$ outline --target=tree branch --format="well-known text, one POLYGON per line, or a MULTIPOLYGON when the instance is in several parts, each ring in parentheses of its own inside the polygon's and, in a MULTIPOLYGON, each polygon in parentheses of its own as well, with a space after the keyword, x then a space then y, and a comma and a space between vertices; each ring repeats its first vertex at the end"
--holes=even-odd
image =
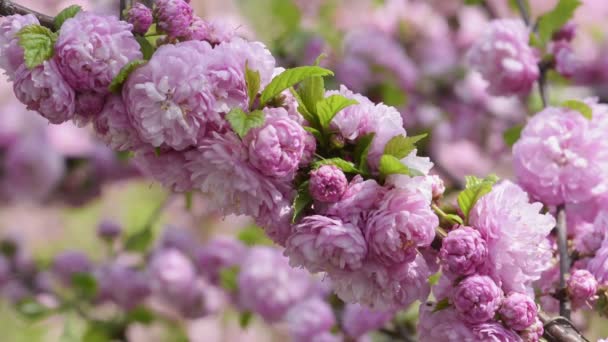
POLYGON ((550 318, 545 312, 540 311, 538 315, 539 318, 543 324, 544 328, 544 332, 543 337, 549 342, 589 342, 577 329, 570 320, 563 318, 565 317, 550 318))
POLYGON ((566 214, 563 204, 557 207, 557 241, 559 253, 559 266, 560 270, 559 281, 559 292, 563 294, 559 297, 560 307, 560 315, 570 320, 571 305, 566 292, 566 275, 568 274, 570 266, 570 260, 568 252, 567 240, 566 214))
POLYGON ((15 3, 9 0, 0 0, 0 16, 21 15, 33 14, 39 21, 41 25, 54 30, 54 18, 50 16, 40 13, 25 7, 15 3))

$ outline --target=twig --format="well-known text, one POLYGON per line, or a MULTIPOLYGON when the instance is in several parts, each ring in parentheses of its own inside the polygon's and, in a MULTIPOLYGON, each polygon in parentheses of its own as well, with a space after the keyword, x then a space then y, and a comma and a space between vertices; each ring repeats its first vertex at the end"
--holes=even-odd
POLYGON ((0 0, 0 16, 21 15, 33 14, 37 18, 41 25, 54 30, 54 18, 50 16, 43 14, 20 5, 13 2, 9 0, 0 0))
POLYGON ((517 5, 520 13, 526 25, 526 26, 530 26, 530 16, 524 3, 522 0, 516 0, 517 5))
POLYGON ((557 230, 559 257, 559 266, 560 270, 559 281, 559 292, 563 294, 559 299, 560 305, 560 315, 570 320, 571 305, 567 295, 566 294, 566 275, 568 274, 570 266, 567 243, 566 214, 563 204, 557 207, 557 230))
POLYGON ((563 317, 551 318, 544 312, 540 311, 537 315, 543 324, 544 328, 544 332, 543 337, 549 342, 589 342, 577 329, 570 320, 566 319, 563 317))

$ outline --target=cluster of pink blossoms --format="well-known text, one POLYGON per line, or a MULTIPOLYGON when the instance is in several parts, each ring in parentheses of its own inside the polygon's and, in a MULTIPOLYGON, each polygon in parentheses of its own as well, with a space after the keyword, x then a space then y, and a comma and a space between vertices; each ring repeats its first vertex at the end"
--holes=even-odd
POLYGON ((72 120, 82 125, 91 122, 100 138, 115 150, 133 152, 135 161, 144 172, 175 192, 199 191, 207 195, 212 205, 222 213, 253 216, 274 241, 284 246, 292 265, 302 266, 313 272, 325 272, 341 298, 378 308, 391 309, 405 306, 419 299, 424 301, 430 290, 427 280, 433 269, 420 252, 428 248, 434 238, 438 220, 431 208, 433 195, 440 196, 442 185, 439 178, 427 175, 433 165, 427 158, 416 157, 416 150, 399 143, 407 139, 400 113, 394 108, 370 100, 343 87, 338 91, 325 91, 323 87, 314 90, 319 96, 311 101, 288 89, 298 82, 284 86, 267 99, 262 89, 280 87, 281 77, 295 71, 275 68, 275 60, 263 44, 244 40, 221 30, 195 16, 189 3, 183 0, 157 1, 153 9, 138 5, 126 12, 127 22, 82 11, 65 21, 56 34, 51 56, 36 66, 28 68, 18 33, 23 26, 38 24, 32 16, 14 16, 3 19, 3 39, 7 42, 0 51, 10 63, 3 65, 11 78, 18 98, 54 124, 72 120), (295 212, 301 197, 311 198, 295 212), (384 157, 393 163, 387 172, 384 157), (320 114, 329 110, 329 120, 320 114), (389 144, 394 155, 387 155, 389 144), (155 50, 150 56, 145 47, 155 50), (334 106, 336 100, 345 104, 334 106))
POLYGON ((537 316, 537 307, 534 301, 533 282, 539 280, 542 273, 551 267, 552 256, 547 237, 556 222, 550 214, 540 214, 542 204, 530 203, 528 196, 521 188, 511 182, 503 181, 493 187, 492 191, 480 199, 471 210, 468 225, 451 230, 443 241, 438 257, 443 272, 433 292, 438 301, 438 305, 422 305, 419 327, 421 341, 477 341, 482 340, 538 342, 544 327, 537 316), (449 325, 452 329, 439 329, 443 325, 449 325))

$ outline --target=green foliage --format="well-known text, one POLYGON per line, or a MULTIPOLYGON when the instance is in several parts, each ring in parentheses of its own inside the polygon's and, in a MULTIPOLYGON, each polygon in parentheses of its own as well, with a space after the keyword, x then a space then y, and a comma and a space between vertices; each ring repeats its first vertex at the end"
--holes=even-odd
POLYGON ((248 68, 248 61, 245 66, 245 78, 247 86, 247 91, 249 99, 249 108, 252 108, 254 102, 260 89, 260 73, 256 70, 252 70, 248 68))
POLYGON ((82 341, 91 342, 108 342, 112 340, 109 329, 104 325, 94 321, 91 321, 88 326, 82 337, 82 341))
POLYGON ((381 157, 379 166, 379 170, 382 178, 392 174, 396 174, 413 175, 410 169, 401 162, 397 157, 390 155, 385 154, 381 157))
POLYGON ((415 136, 409 137, 401 135, 393 137, 386 145, 384 150, 384 154, 393 156, 399 159, 405 158, 408 155, 416 148, 416 143, 427 136, 427 134, 422 134, 415 136))
POLYGON ((368 159, 369 150, 375 135, 375 133, 371 133, 366 135, 359 138, 357 142, 353 153, 353 157, 357 164, 359 170, 365 174, 369 173, 369 168, 367 163, 368 159))
POLYGON ((48 308, 44 306, 34 299, 28 298, 23 300, 16 304, 16 310, 23 316, 28 319, 33 320, 38 320, 43 318, 47 316, 50 312, 48 308))
POLYGON ((19 39, 19 45, 23 48, 25 64, 28 69, 32 69, 40 65, 45 61, 51 59, 54 53, 54 45, 58 35, 49 29, 40 25, 30 25, 21 29, 16 35, 19 39))
POLYGON ((581 101, 575 100, 567 100, 560 105, 563 107, 565 107, 573 110, 578 112, 582 115, 588 120, 592 120, 593 115, 591 107, 585 103, 581 101))
POLYGON ((323 99, 325 95, 325 88, 324 81, 323 77, 316 76, 305 79, 300 85, 298 89, 298 94, 299 94, 306 109, 310 112, 314 114, 316 113, 317 103, 323 99))
POLYGON ((549 12, 540 17, 538 23, 538 33, 540 41, 543 45, 550 41, 552 35, 567 23, 573 16, 576 9, 582 4, 580 0, 559 0, 556 6, 549 12))
POLYGON ((150 60, 155 51, 155 49, 151 42, 145 37, 140 36, 136 36, 135 38, 139 44, 140 45, 140 49, 142 53, 144 61, 145 60, 150 60))
POLYGON ((359 169, 354 165, 354 163, 347 161, 341 158, 328 158, 330 159, 325 159, 318 161, 314 163, 313 168, 316 169, 323 165, 333 165, 341 169, 343 172, 348 173, 358 173, 359 169))
POLYGON ((494 184, 499 180, 495 175, 490 175, 484 179, 480 179, 474 176, 466 176, 466 188, 458 195, 457 202, 465 218, 465 224, 468 224, 468 220, 470 211, 481 197, 482 197, 491 191, 494 184))
POLYGON ((279 43, 278 40, 291 38, 300 29, 301 14, 299 9, 293 0, 258 0, 254 1, 248 0, 236 0, 241 10, 240 13, 245 13, 248 17, 249 21, 253 27, 255 32, 260 35, 259 37, 261 41, 279 43))
POLYGON ((230 124, 234 132, 238 134, 242 138, 248 133, 250 129, 262 126, 265 122, 265 118, 264 114, 261 110, 257 110, 252 112, 248 114, 241 109, 237 107, 231 110, 226 116, 226 118, 230 124))
POLYGON ((145 307, 140 306, 131 310, 127 313, 126 320, 129 323, 135 322, 147 325, 153 322, 155 318, 154 313, 145 307))
POLYGON ((191 211, 193 204, 193 192, 191 191, 184 193, 184 198, 186 210, 191 211))
POLYGON ((503 137, 504 141, 508 146, 512 146, 519 140, 521 133, 523 129, 523 125, 516 125, 508 129, 503 133, 503 137))
POLYGON ((131 73, 141 66, 147 62, 143 60, 133 60, 126 64, 119 72, 114 78, 111 82, 108 88, 110 92, 116 93, 120 92, 124 83, 127 79, 131 73))
POLYGON ((313 201, 309 191, 309 181, 305 181, 298 187, 298 191, 294 200, 293 207, 294 211, 293 212, 292 223, 295 223, 306 208, 307 208, 311 205, 313 201))
POLYGON ((152 243, 154 238, 151 226, 148 226, 143 229, 134 233, 127 238, 124 245, 125 250, 135 252, 144 252, 150 247, 152 243))
POLYGON ((92 274, 88 273, 77 273, 72 276, 71 280, 71 284, 75 291, 81 296, 88 299, 92 299, 96 295, 98 288, 97 280, 92 274))
POLYGON ((356 100, 349 99, 341 95, 331 95, 316 103, 317 116, 318 116, 321 127, 324 130, 328 128, 330 123, 337 113, 349 106, 358 104, 356 100))
POLYGON ((73 17, 77 14, 82 10, 82 7, 77 5, 73 5, 68 7, 63 10, 56 16, 54 20, 54 24, 55 30, 59 31, 65 21, 73 17))
POLYGON ((464 223, 461 217, 455 214, 451 214, 445 213, 442 209, 435 205, 433 205, 433 208, 435 212, 440 218, 453 224, 458 224, 463 225, 464 223))
POLYGON ((451 306, 450 305, 449 300, 446 298, 436 303, 433 313, 446 309, 451 306))
POLYGON ((242 329, 244 329, 248 327, 252 320, 253 316, 252 312, 248 311, 244 311, 239 314, 239 324, 242 329))
POLYGON ((303 66, 286 70, 274 78, 261 93, 260 103, 262 107, 270 100, 281 93, 283 90, 287 89, 308 78, 313 77, 321 77, 333 75, 333 72, 327 69, 316 66, 303 66))
POLYGON ((272 245, 272 241, 267 237, 263 229, 256 225, 251 225, 240 230, 237 236, 238 240, 239 240, 243 243, 248 246, 263 245, 272 245))
POLYGON ((241 269, 237 266, 231 266, 233 267, 223 268, 220 272, 220 286, 227 291, 233 293, 238 290, 238 275, 241 269))

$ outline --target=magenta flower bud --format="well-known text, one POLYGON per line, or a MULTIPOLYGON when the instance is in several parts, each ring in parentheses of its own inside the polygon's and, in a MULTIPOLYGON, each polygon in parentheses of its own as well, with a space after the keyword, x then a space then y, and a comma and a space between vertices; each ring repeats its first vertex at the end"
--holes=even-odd
POLYGON ((433 176, 429 176, 432 182, 432 196, 434 200, 441 198, 446 189, 443 180, 437 175, 431 175, 433 176))
POLYGON ((573 271, 568 280, 567 285, 567 290, 570 297, 574 303, 583 303, 593 298, 596 294, 598 287, 598 283, 594 276, 587 270, 583 269, 580 269, 573 271))
POLYGON ((130 310, 136 307, 148 297, 151 293, 150 284, 150 279, 142 272, 117 263, 105 266, 96 273, 96 278, 98 279, 99 287, 97 296, 100 301, 110 301, 114 303, 124 310, 130 310))
POLYGON ((563 41, 557 41, 552 43, 549 49, 554 56, 555 64, 555 68, 558 73, 565 77, 572 77, 576 72, 580 64, 574 52, 573 51, 570 43, 562 40, 563 41))
POLYGON ((321 298, 313 297, 313 298, 302 301, 290 309, 286 314, 285 319, 287 322, 289 332, 294 342, 314 341, 313 337, 322 333, 329 332, 336 323, 335 317, 331 306, 321 298))
POLYGON ((488 276, 474 275, 462 280, 455 289, 452 295, 452 302, 456 310, 464 321, 472 324, 483 323, 492 319, 502 303, 503 297, 503 292, 497 284, 488 276))
POLYGON ((81 252, 77 251, 66 251, 55 256, 52 266, 52 271, 65 285, 70 284, 74 275, 80 273, 88 273, 92 268, 92 264, 88 256, 81 252))
POLYGON ((114 221, 108 220, 104 220, 98 225, 97 230, 97 235, 101 238, 107 240, 112 240, 118 237, 122 233, 122 229, 121 225, 114 221))
POLYGON ((474 274, 482 264, 486 261, 488 254, 487 244, 478 231, 470 227, 462 227, 449 232, 449 233, 443 241, 439 256, 443 269, 456 276, 466 276, 474 274))
POLYGON ((529 31, 521 20, 509 19, 493 20, 482 36, 469 51, 468 59, 473 68, 479 71, 489 84, 488 92, 494 95, 504 95, 525 94, 529 92, 540 74, 538 66, 539 58, 533 49, 528 45, 529 31))
POLYGON ((17 70, 24 62, 24 53, 23 49, 19 44, 19 40, 16 35, 20 30, 27 26, 40 24, 38 20, 32 13, 27 15, 15 15, 3 17, 0 23, 0 68, 3 69, 10 80, 14 80, 14 75, 17 70))
POLYGON ((299 123, 289 118, 287 111, 283 108, 264 109, 265 118, 265 124, 261 127, 250 131, 244 141, 248 147, 251 164, 259 170, 262 174, 272 177, 290 177, 297 170, 304 151, 306 133, 299 123))
POLYGON ((151 275, 153 282, 153 288, 162 295, 168 298, 177 298, 190 292, 194 284, 196 276, 196 271, 192 262, 186 256, 176 249, 166 249, 158 252, 152 259, 149 266, 151 275))
POLYGON ((314 200, 322 202, 338 202, 345 191, 348 185, 348 181, 343 171, 339 168, 333 165, 324 165, 315 170, 311 171, 310 176, 309 191, 314 200))
POLYGON ((362 336, 371 331, 376 330, 382 327, 387 323, 395 316, 395 312, 392 310, 373 310, 367 307, 357 304, 347 304, 344 309, 342 319, 342 324, 344 332, 354 339, 357 339, 362 336))
POLYGON ((158 0, 155 4, 154 16, 157 20, 158 27, 168 34, 169 38, 176 38, 186 36, 188 35, 188 30, 193 20, 193 9, 185 0, 158 0))
POLYGON ((577 24, 572 21, 570 21, 563 26, 556 32, 553 35, 552 39, 555 41, 571 41, 574 37, 576 32, 577 24))
POLYGON ((209 30, 210 30, 208 22, 199 17, 195 15, 190 26, 188 30, 188 34, 186 38, 189 40, 193 40, 204 41, 208 39, 209 35, 209 30))
POLYGON ((517 333, 510 329, 505 328, 502 324, 495 322, 489 322, 487 323, 479 324, 472 327, 473 332, 476 338, 475 341, 482 341, 505 342, 520 342, 521 339, 517 333))
POLYGON ((112 16, 102 16, 86 11, 82 11, 72 18, 65 21, 61 28, 55 47, 54 60, 58 63, 59 70, 67 82, 76 91, 93 91, 99 93, 109 93, 108 87, 114 78, 126 64, 133 60, 142 58, 140 48, 131 31, 131 25, 112 16))
POLYGON ((362 263, 367 254, 367 247, 365 239, 359 227, 349 223, 344 223, 340 220, 318 215, 304 217, 293 229, 292 235, 287 239, 285 254, 289 257, 291 266, 305 266, 310 272, 327 271, 335 268, 345 270, 355 270, 362 267, 362 263))
POLYGON ((15 82, 13 86, 15 96, 31 110, 37 111, 41 115, 54 124, 60 124, 72 118, 75 112, 75 94, 71 87, 68 85, 60 73, 54 60, 50 60, 30 70, 24 64, 19 68, 15 74, 15 82))
POLYGON ((152 10, 143 4, 141 3, 136 3, 128 10, 126 17, 127 22, 133 25, 132 32, 142 35, 146 33, 150 27, 153 21, 152 10))
POLYGON ((538 342, 542 336, 544 332, 544 330, 543 323, 539 320, 541 319, 536 318, 535 322, 529 327, 525 330, 521 332, 520 331, 520 336, 523 341, 524 342, 538 342))
POLYGON ((508 295, 504 300, 499 310, 499 313, 505 325, 516 331, 521 331, 526 329, 536 322, 537 318, 537 307, 533 299, 527 295, 515 292, 508 295))

